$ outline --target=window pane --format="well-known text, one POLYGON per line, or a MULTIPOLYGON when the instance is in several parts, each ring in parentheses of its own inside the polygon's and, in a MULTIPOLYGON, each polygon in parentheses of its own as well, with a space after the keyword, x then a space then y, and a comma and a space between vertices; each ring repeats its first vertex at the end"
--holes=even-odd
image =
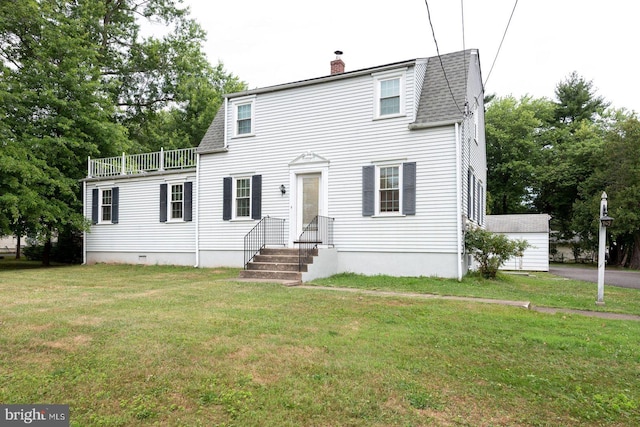
POLYGON ((400 78, 380 81, 380 115, 396 114, 400 113, 400 78))
POLYGON ((171 207, 171 218, 174 219, 181 219, 183 216, 183 212, 182 208, 183 206, 182 202, 172 202, 171 207))
POLYGON ((395 79, 391 80, 387 80, 381 81, 381 87, 380 85, 381 94, 381 98, 395 97, 400 95, 400 79, 395 79))
POLYGON ((183 185, 181 184, 171 185, 171 219, 181 219, 183 216, 183 185))
POLYGON ((251 119, 246 119, 244 120, 239 120, 238 123, 238 129, 237 133, 240 134, 247 134, 251 133, 251 119))
POLYGON ((110 221, 111 219, 112 196, 112 189, 106 189, 102 191, 102 207, 101 211, 102 215, 102 221, 110 221))
POLYGON ((251 104, 247 104, 243 105, 239 105, 237 108, 237 134, 246 134, 251 133, 251 128, 252 124, 251 117, 251 104))
POLYGON ((237 116, 238 120, 249 119, 251 118, 251 104, 247 104, 243 105, 238 105, 237 116))
POLYGON ((380 174, 379 193, 380 195, 380 212, 399 212, 399 166, 394 166, 392 167, 380 167, 380 174))
POLYGON ((399 114, 400 112, 400 100, 399 96, 397 97, 386 98, 380 100, 380 115, 399 114))
POLYGON ((236 179, 236 217, 250 217, 250 201, 251 191, 250 186, 251 180, 248 178, 236 179))
POLYGON ((399 212, 399 190, 380 190, 380 212, 399 212))
POLYGON ((237 199, 236 202, 237 203, 236 214, 237 217, 249 217, 250 215, 250 208, 249 204, 250 200, 247 198, 243 198, 241 199, 237 199))
POLYGON ((384 167, 380 169, 380 190, 389 189, 399 189, 399 167, 384 167))
POLYGON ((102 220, 105 221, 110 221, 111 219, 111 206, 109 205, 110 206, 103 205, 102 208, 102 220))

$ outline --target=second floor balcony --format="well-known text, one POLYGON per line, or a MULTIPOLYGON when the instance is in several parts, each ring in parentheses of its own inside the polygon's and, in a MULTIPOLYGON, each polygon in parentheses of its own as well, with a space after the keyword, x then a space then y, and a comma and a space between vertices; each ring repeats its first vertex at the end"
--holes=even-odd
POLYGON ((130 175, 169 170, 195 168, 197 165, 197 158, 196 147, 166 151, 162 149, 158 152, 126 155, 124 152, 121 156, 95 159, 88 158, 88 178, 95 178, 108 177, 120 175, 130 175))

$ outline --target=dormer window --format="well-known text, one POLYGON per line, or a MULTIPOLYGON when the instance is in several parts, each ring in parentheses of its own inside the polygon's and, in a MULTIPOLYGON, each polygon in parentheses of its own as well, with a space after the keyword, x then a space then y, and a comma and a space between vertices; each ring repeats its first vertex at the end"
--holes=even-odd
POLYGON ((400 110, 400 78, 393 78, 395 79, 383 80, 380 83, 380 115, 383 116, 395 114, 399 114, 400 110))
POLYGON ((239 137, 250 136, 254 135, 255 127, 254 117, 255 97, 237 99, 232 102, 234 125, 234 136, 239 137))
POLYGON ((404 101, 405 69, 400 70, 394 70, 390 72, 377 73, 373 75, 374 79, 375 106, 374 119, 378 119, 396 117, 404 115, 404 101))

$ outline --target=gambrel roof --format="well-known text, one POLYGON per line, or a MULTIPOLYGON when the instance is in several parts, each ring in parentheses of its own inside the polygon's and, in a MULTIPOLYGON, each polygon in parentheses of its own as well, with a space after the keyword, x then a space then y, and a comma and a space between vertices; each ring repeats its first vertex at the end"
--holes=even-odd
MULTIPOLYGON (((311 79, 224 95, 228 99, 243 96, 274 92, 294 88, 325 83, 403 67, 415 66, 419 62, 426 63, 426 74, 419 101, 415 122, 411 125, 420 127, 445 123, 462 122, 467 98, 467 86, 471 61, 470 55, 477 55, 477 50, 471 49, 428 58, 420 58, 311 79)), ((224 103, 220 108, 197 149, 201 153, 211 153, 225 150, 224 143, 224 103)))

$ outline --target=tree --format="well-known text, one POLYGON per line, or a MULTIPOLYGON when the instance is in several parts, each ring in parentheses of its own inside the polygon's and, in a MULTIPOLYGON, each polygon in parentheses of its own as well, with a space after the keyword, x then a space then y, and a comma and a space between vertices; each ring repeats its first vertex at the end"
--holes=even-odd
POLYGON ((85 176, 87 156, 108 157, 124 151, 146 151, 166 145, 170 148, 193 147, 203 136, 225 89, 240 90, 246 86, 223 69, 221 64, 216 68, 210 66, 201 48, 205 33, 174 0, 151 0, 140 2, 129 0, 7 0, 0 3, 0 123, 2 196, 0 200, 0 233, 26 233, 47 243, 54 234, 84 227, 79 180, 85 176), (141 37, 140 20, 162 23, 168 29, 163 37, 141 37))
POLYGON ((479 270, 484 278, 495 278, 498 270, 509 258, 516 256, 522 256, 525 250, 530 246, 527 241, 522 239, 512 240, 501 234, 496 234, 483 229, 474 227, 467 230, 465 234, 465 245, 468 251, 479 264, 479 270))
POLYGON ((565 124, 576 123, 582 121, 595 121, 598 115, 602 115, 609 105, 603 97, 595 95, 595 89, 592 81, 588 81, 574 71, 563 81, 556 86, 555 93, 557 100, 555 111, 555 118, 558 123, 565 124))
POLYGON ((533 189, 538 167, 540 166, 543 147, 545 143, 544 135, 553 116, 553 105, 549 100, 523 97, 519 100, 509 97, 494 99, 489 106, 485 115, 486 129, 488 176, 488 188, 492 202, 489 208, 493 214, 523 213, 530 211, 534 208, 535 195, 533 189))

